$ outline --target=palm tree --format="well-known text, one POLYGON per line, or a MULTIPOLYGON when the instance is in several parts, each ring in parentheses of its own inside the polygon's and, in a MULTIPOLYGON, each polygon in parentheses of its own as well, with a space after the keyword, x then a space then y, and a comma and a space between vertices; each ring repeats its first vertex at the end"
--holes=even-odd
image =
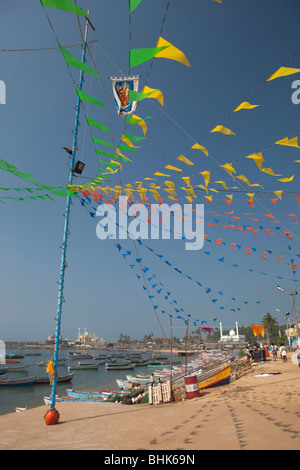
POLYGON ((262 323, 264 325, 266 332, 267 338, 268 344, 270 336, 272 336, 277 332, 278 328, 278 323, 276 319, 269 313, 267 313, 263 318, 262 323))

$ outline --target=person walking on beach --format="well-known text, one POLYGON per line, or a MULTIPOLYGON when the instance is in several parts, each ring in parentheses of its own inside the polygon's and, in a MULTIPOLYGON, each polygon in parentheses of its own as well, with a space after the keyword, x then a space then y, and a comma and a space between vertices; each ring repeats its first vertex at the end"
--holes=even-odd
POLYGON ((281 357, 283 360, 283 362, 287 362, 287 351, 286 347, 282 344, 280 348, 279 349, 281 357))
POLYGON ((277 354, 277 346, 273 344, 271 344, 271 349, 274 362, 275 360, 276 362, 277 354))

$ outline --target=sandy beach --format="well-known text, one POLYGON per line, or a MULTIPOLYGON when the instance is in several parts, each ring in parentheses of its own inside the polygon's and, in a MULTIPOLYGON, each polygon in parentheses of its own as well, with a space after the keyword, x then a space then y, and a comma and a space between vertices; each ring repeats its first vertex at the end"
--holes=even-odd
POLYGON ((283 363, 279 357, 275 363, 272 359, 252 367, 251 371, 225 386, 202 391, 199 398, 155 406, 147 404, 133 405, 125 405, 110 403, 56 403, 61 418, 57 425, 47 426, 44 421, 44 415, 49 407, 43 406, 18 413, 0 416, 0 450, 7 450, 120 450, 178 450, 295 450, 300 448, 300 368, 293 363, 289 354, 287 363, 283 363), (280 374, 256 378, 256 375, 275 372, 280 374))

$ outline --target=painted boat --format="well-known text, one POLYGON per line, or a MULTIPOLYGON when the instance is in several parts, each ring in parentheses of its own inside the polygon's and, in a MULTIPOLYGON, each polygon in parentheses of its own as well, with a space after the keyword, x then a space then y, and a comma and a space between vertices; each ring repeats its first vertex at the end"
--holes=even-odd
POLYGON ((123 364, 119 364, 115 363, 117 364, 105 364, 106 371, 107 370, 125 370, 134 369, 135 367, 135 365, 133 364, 127 364, 121 365, 123 364))
MULTIPOLYGON (((66 358, 64 359, 59 359, 57 363, 59 365, 65 365, 67 364, 67 360, 66 358)), ((49 361, 44 361, 36 363, 37 366, 42 366, 46 367, 47 366, 49 361)))
POLYGON ((5 361, 7 364, 14 363, 20 363, 20 359, 6 359, 5 361))
POLYGON ((24 355, 17 353, 7 353, 5 356, 6 359, 23 359, 24 357, 24 355))
POLYGON ((132 390, 134 386, 134 384, 133 383, 126 380, 116 379, 116 380, 118 387, 122 390, 132 390))
POLYGON ((27 370, 30 366, 32 364, 25 364, 27 365, 12 367, 8 368, 8 372, 12 372, 19 371, 27 370))
POLYGON ((104 399, 102 393, 98 392, 79 391, 78 391, 71 389, 66 389, 67 396, 73 398, 82 398, 91 399, 100 398, 104 399))
MULTIPOLYGON (((57 377, 57 383, 61 383, 68 382, 72 381, 73 375, 74 377, 74 372, 71 372, 73 373, 63 376, 61 376, 57 377)), ((37 384, 50 384, 50 380, 49 377, 42 378, 38 377, 37 377, 34 383, 37 384)))
POLYGON ((103 360, 93 360, 91 361, 87 360, 83 361, 79 361, 78 363, 80 366, 89 365, 97 365, 97 366, 101 364, 104 364, 105 362, 104 358, 103 360))
POLYGON ((105 390, 101 390, 97 392, 77 391, 72 389, 67 389, 66 391, 68 396, 70 397, 77 398, 89 398, 87 399, 99 398, 106 399, 110 397, 116 395, 122 396, 125 393, 120 391, 116 392, 105 390))
POLYGON ((8 379, 2 380, 0 380, 0 386, 30 386, 34 384, 36 377, 27 377, 29 378, 18 379, 14 379, 6 380, 8 379))
POLYGON ((15 407, 15 411, 18 412, 26 411, 27 409, 27 407, 23 408, 17 407, 15 407))
POLYGON ((92 365, 77 365, 71 366, 73 365, 68 366, 68 370, 85 370, 98 369, 98 365, 94 364, 92 365))
POLYGON ((126 375, 126 377, 127 381, 132 383, 135 384, 140 384, 145 385, 150 383, 150 377, 152 376, 144 377, 135 377, 137 376, 126 375))
POLYGON ((231 366, 229 365, 223 369, 214 373, 210 376, 198 381, 198 385, 200 390, 219 386, 228 384, 230 382, 231 370, 231 366))
MULTIPOLYGON (((55 402, 75 402, 79 403, 86 402, 105 402, 106 400, 107 399, 99 398, 95 398, 91 399, 87 398, 77 398, 67 397, 69 396, 64 397, 57 395, 55 397, 55 402)), ((44 397, 44 401, 45 405, 51 405, 51 398, 49 397, 44 397)))

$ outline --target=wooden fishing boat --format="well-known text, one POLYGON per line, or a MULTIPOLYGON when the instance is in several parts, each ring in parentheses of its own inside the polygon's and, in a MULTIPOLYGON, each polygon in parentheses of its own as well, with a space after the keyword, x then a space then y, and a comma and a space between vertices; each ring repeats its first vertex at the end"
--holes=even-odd
POLYGON ((10 367, 8 368, 8 372, 22 371, 26 371, 30 366, 32 364, 25 364, 27 365, 20 366, 10 367))
MULTIPOLYGON (((71 372, 73 373, 63 376, 61 376, 57 377, 57 383, 61 383, 68 382, 72 381, 74 374, 74 372, 71 372)), ((34 383, 37 384, 50 384, 50 380, 49 377, 37 377, 34 383)))
POLYGON ((68 396, 70 397, 77 398, 89 398, 87 399, 99 398, 106 399, 112 396, 117 395, 122 396, 125 392, 120 391, 116 392, 105 390, 101 390, 97 392, 77 391, 72 389, 67 389, 66 391, 68 396))
POLYGON ((135 365, 133 364, 127 364, 129 363, 124 364, 120 364, 114 363, 116 364, 105 364, 106 371, 107 370, 125 370, 134 369, 135 367, 135 365))
POLYGON ((126 380, 116 379, 117 384, 120 389, 123 390, 132 390, 134 386, 134 384, 133 383, 126 380))
POLYGON ((26 411, 27 409, 27 407, 23 408, 19 407, 15 407, 15 411, 18 412, 26 411))
POLYGON ((81 366, 90 365, 97 365, 97 366, 101 364, 104 364, 105 362, 104 358, 103 360, 90 360, 80 361, 77 363, 81 366))
MULTIPOLYGON (((67 363, 67 359, 65 358, 63 359, 59 359, 57 363, 59 365, 66 365, 67 363)), ((44 361, 36 363, 37 366, 42 366, 46 367, 47 366, 49 361, 44 361)))
POLYGON ((67 396, 73 398, 85 398, 89 399, 98 398, 103 398, 103 397, 102 393, 98 392, 79 391, 78 391, 71 389, 66 389, 67 396))
POLYGON ((224 368, 221 370, 217 371, 211 375, 198 381, 198 385, 200 390, 207 388, 210 388, 228 384, 230 381, 231 371, 231 367, 229 364, 228 366, 224 368))
POLYGON ((36 377, 34 376, 35 377, 31 377, 20 379, 12 379, 8 380, 6 379, 0 380, 0 386, 30 386, 34 384, 36 377))
POLYGON ((4 361, 8 364, 13 363, 17 363, 15 364, 20 363, 20 359, 7 359, 4 361))
MULTIPOLYGON (((106 399, 100 398, 76 398, 67 396, 65 397, 58 395, 55 396, 55 401, 58 402, 75 402, 79 403, 86 402, 106 402, 106 399)), ((44 402, 47 406, 51 405, 51 397, 44 397, 44 402)))
POLYGON ((5 356, 6 359, 23 359, 24 357, 24 355, 17 353, 7 353, 5 356))
POLYGON ((138 377, 130 375, 126 375, 126 380, 134 384, 139 384, 144 385, 149 384, 151 380, 151 376, 145 377, 138 377))
POLYGON ((98 369, 98 365, 96 364, 92 364, 94 365, 77 365, 71 366, 73 365, 68 366, 68 370, 94 370, 98 369))

